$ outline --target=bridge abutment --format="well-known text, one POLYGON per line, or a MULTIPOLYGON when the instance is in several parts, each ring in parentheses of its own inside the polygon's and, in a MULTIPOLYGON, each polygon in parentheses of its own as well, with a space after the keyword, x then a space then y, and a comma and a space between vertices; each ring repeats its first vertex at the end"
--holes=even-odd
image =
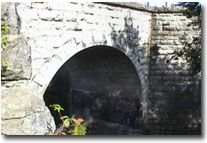
MULTIPOLYGON (((190 76, 188 66, 180 68, 180 65, 185 64, 185 61, 173 62, 168 60, 175 49, 183 47, 179 37, 183 35, 189 35, 190 38, 196 31, 186 26, 190 20, 183 16, 179 10, 175 9, 159 9, 147 8, 127 3, 37 3, 2 3, 2 22, 8 25, 12 29, 6 34, 10 35, 19 34, 24 40, 24 44, 29 50, 28 58, 24 59, 24 53, 28 53, 25 49, 16 56, 18 60, 11 60, 10 70, 18 65, 23 65, 19 67, 28 67, 20 71, 26 72, 21 79, 17 72, 11 72, 7 79, 2 77, 2 97, 10 98, 10 89, 18 87, 22 90, 28 90, 33 89, 31 94, 35 96, 35 102, 40 100, 43 101, 43 96, 51 81, 59 69, 76 54, 94 47, 101 46, 110 47, 116 49, 129 59, 135 70, 140 83, 135 85, 133 89, 140 88, 139 102, 142 113, 141 122, 147 127, 143 134, 172 134, 176 130, 177 118, 180 126, 184 122, 186 126, 179 127, 180 130, 192 125, 191 121, 200 117, 199 107, 192 113, 196 116, 186 120, 174 116, 177 106, 182 112, 178 115, 185 113, 187 119, 189 114, 185 112, 188 107, 181 106, 184 101, 200 105, 200 78, 190 76), (185 100, 192 93, 192 100, 185 100), (199 90, 192 92, 191 89, 195 87, 199 90), (19 78, 12 78, 8 79, 9 76, 19 78), (170 123, 170 127, 165 125, 170 123), (195 98, 196 102, 192 102, 195 98), (171 128, 166 132, 167 128, 171 128), (159 132, 151 132, 156 130, 159 132), (32 88, 26 88, 27 86, 32 88)), ((41 113, 49 117, 42 120, 44 123, 43 130, 38 130, 39 126, 25 133, 25 129, 32 124, 27 124, 23 127, 17 124, 18 132, 14 130, 7 130, 10 132, 5 132, 7 129, 7 122, 23 122, 26 116, 12 117, 5 120, 3 115, 2 120, 5 124, 3 134, 44 134, 44 132, 54 130, 54 121, 51 120, 52 116, 48 112, 44 102, 40 104, 41 113)), ((3 110, 5 115, 14 109, 6 108, 11 104, 4 104, 3 110)), ((36 116, 31 116, 31 119, 35 121, 39 119, 39 114, 36 116)), ((200 122, 194 123, 196 127, 195 130, 199 128, 200 122)), ((36 115, 31 109, 29 115, 36 115)), ((120 64, 115 64, 115 69, 120 64)), ((125 77, 130 77, 126 72, 125 77)), ((194 104, 188 108, 192 109, 194 104)), ((2 51, 2 56, 6 52, 2 51)), ((7 55, 3 56, 7 60, 7 55)), ((117 76, 117 81, 121 80, 117 76)), ((128 70, 128 66, 124 67, 128 70)), ((13 47, 17 46, 14 43, 13 47)), ((21 112, 24 113, 24 108, 21 112)), ((113 71, 108 70, 109 73, 113 71)))

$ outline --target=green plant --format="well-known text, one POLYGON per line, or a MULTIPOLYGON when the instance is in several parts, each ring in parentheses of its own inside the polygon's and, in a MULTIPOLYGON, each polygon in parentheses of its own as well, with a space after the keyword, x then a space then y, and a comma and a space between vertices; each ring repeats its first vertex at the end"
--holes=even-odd
POLYGON ((8 31, 9 29, 9 27, 3 24, 1 24, 1 46, 5 46, 8 42, 7 37, 6 38, 3 34, 4 31, 8 31))
POLYGON ((193 36, 191 41, 189 41, 186 35, 185 35, 180 38, 182 45, 183 43, 183 48, 179 50, 176 50, 171 58, 177 60, 178 58, 182 58, 186 60, 189 64, 192 71, 191 73, 194 75, 195 75, 201 72, 201 4, 198 2, 181 2, 177 5, 182 7, 185 8, 182 12, 187 18, 191 18, 193 20, 186 26, 191 26, 195 29, 197 29, 198 35, 195 35, 193 36))
MULTIPOLYGON (((56 132, 51 135, 84 135, 86 134, 86 130, 87 128, 83 125, 81 124, 84 120, 81 118, 76 119, 72 117, 71 119, 69 116, 63 116, 60 112, 65 110, 58 104, 54 104, 52 105, 49 106, 55 110, 53 111, 57 111, 59 115, 60 119, 62 122, 61 126, 55 131, 56 132)), ((49 133, 44 134, 47 135, 49 135, 49 133)))
POLYGON ((1 58, 1 63, 2 67, 9 67, 10 65, 10 63, 3 58, 1 58))
MULTIPOLYGON (((1 24, 1 47, 6 46, 8 43, 7 36, 6 38, 3 34, 4 31, 8 31, 9 29, 9 27, 3 24, 1 24)), ((3 58, 1 58, 1 70, 5 70, 6 68, 10 66, 9 62, 8 62, 3 58)))

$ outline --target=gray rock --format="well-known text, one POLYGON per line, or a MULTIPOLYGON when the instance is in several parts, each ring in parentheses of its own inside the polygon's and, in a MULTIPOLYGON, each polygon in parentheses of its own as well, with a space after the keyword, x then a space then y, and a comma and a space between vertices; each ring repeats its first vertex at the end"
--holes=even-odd
POLYGON ((3 77, 0 79, 5 80, 15 80, 26 79, 30 79, 31 75, 31 49, 29 45, 27 43, 23 36, 17 35, 9 35, 8 38, 9 43, 4 49, 2 52, 2 58, 3 58, 9 63, 9 67, 7 67, 3 68, 1 75, 3 77))
POLYGON ((2 3, 1 4, 1 24, 7 24, 5 25, 9 26, 10 30, 9 29, 8 34, 18 34, 19 32, 19 27, 20 29, 19 22, 20 24, 16 10, 15 3, 9 2, 4 2, 2 3))
POLYGON ((36 96, 34 91, 28 84, 27 88, 14 87, 2 90, 1 112, 1 118, 2 128, 1 132, 4 134, 11 135, 42 135, 47 132, 53 132, 55 129, 55 124, 53 119, 47 107, 45 106, 44 101, 36 96))

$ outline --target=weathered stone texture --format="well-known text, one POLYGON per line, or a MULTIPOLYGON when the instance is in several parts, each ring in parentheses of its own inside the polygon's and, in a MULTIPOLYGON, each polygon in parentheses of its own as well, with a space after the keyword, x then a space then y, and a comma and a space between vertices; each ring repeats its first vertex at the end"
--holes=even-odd
POLYGON ((52 117, 51 118, 50 113, 48 109, 45 105, 42 99, 41 99, 35 95, 34 96, 35 92, 34 89, 30 87, 28 82, 23 83, 28 85, 27 86, 26 88, 22 88, 22 86, 15 86, 11 88, 4 88, 4 89, 1 94, 1 120, 2 128, 1 132, 4 134, 11 135, 42 135, 46 132, 50 132, 54 131, 55 127, 54 121, 52 117))
POLYGON ((124 3, 119 5, 115 4, 91 3, 77 3, 73 2, 63 3, 32 2, 30 3, 1 3, 1 22, 10 26, 10 31, 7 32, 10 43, 1 54, 11 65, 6 71, 2 72, 2 133, 9 134, 42 134, 48 130, 49 123, 53 131, 55 126, 53 119, 42 101, 42 97, 51 80, 60 67, 74 55, 84 49, 95 46, 101 45, 115 48, 123 52, 132 62, 135 67, 141 83, 141 96, 140 103, 143 110, 143 120, 148 121, 150 128, 154 131, 161 131, 166 134, 171 134, 177 127, 181 135, 183 128, 193 129, 199 129, 200 124, 200 91, 201 81, 196 77, 189 76, 189 67, 184 60, 177 61, 169 60, 174 50, 183 47, 180 40, 180 36, 185 35, 194 35, 198 33, 192 28, 186 25, 191 21, 176 10, 171 11, 168 9, 147 9, 139 8, 128 5, 123 7, 124 3), (185 100, 188 106, 182 106, 185 100), (188 116, 191 111, 196 114, 188 116), (164 128, 164 124, 171 125, 164 128), (29 89, 35 87, 35 91, 29 89), (165 129, 169 126, 169 130, 165 129), (13 129, 14 126, 18 128, 13 129))
POLYGON ((6 33, 10 34, 14 34, 15 35, 19 33, 20 26, 19 23, 20 25, 19 21, 16 11, 16 3, 14 3, 2 2, 1 5, 1 24, 5 24, 10 28, 8 32, 6 33))
POLYGON ((100 4, 90 3, 41 3, 19 3, 17 6, 17 12, 21 20, 21 28, 20 33, 23 33, 32 49, 32 80, 39 85, 40 91, 45 91, 50 81, 58 69, 72 56, 76 53, 84 49, 92 46, 103 45, 114 47, 125 53, 131 60, 135 66, 141 82, 142 91, 143 97, 142 101, 145 108, 148 88, 148 56, 150 35, 151 17, 151 13, 131 10, 133 9, 125 9, 118 7, 100 4), (30 14, 25 15, 25 11, 30 14))
POLYGON ((149 81, 149 89, 150 89, 148 97, 149 101, 148 118, 150 128, 154 130, 153 134, 199 134, 200 130, 201 118, 200 114, 201 106, 201 81, 200 77, 192 76, 190 73, 189 66, 185 60, 181 59, 177 61, 171 59, 172 55, 175 50, 183 47, 181 40, 181 36, 186 35, 190 40, 196 31, 192 32, 192 27, 187 26, 190 20, 185 18, 182 14, 153 14, 153 28, 151 40, 150 62, 149 81), (192 117, 188 116, 192 115, 192 117))
POLYGON ((7 35, 8 42, 7 46, 5 46, 1 56, 9 63, 9 66, 7 67, 3 67, 3 69, 1 75, 1 79, 2 81, 7 80, 15 80, 30 79, 32 70, 31 63, 31 49, 29 45, 27 43, 23 36, 17 35, 7 35))

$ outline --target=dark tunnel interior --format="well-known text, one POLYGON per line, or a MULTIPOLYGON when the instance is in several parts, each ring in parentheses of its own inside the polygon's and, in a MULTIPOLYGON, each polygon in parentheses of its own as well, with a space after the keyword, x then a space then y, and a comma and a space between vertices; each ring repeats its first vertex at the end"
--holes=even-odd
MULTIPOLYGON (((94 47, 88 48, 76 54, 65 63, 58 71, 50 83, 44 95, 44 100, 47 106, 54 104, 60 104, 64 109, 64 113, 70 116, 80 117, 84 119, 84 123, 88 129, 87 134, 100 135, 104 134, 108 135, 121 134, 137 134, 140 127, 139 125, 139 121, 141 117, 140 105, 141 87, 140 81, 138 75, 134 66, 127 56, 117 49, 105 46, 94 47)), ((55 120, 56 125, 61 124, 58 115, 50 108, 49 108, 55 120)))

